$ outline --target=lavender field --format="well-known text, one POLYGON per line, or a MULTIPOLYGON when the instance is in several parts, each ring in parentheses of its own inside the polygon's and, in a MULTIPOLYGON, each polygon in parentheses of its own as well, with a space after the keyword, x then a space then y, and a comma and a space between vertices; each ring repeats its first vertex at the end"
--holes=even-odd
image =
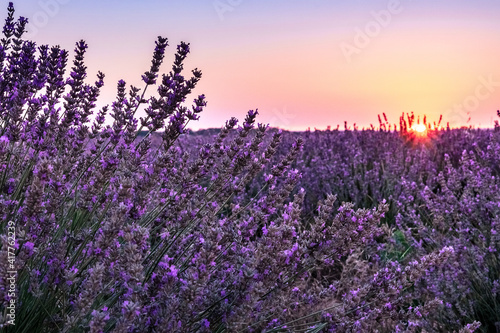
POLYGON ((500 127, 497 120, 493 129, 457 128, 435 123, 404 113, 396 125, 389 125, 385 115, 370 129, 351 127, 300 132, 282 130, 259 122, 259 110, 249 110, 245 119, 230 118, 221 128, 188 132, 188 125, 202 117, 208 98, 191 94, 202 77, 202 70, 185 71, 184 63, 191 46, 183 42, 176 47, 174 64, 163 64, 168 39, 157 38, 150 69, 142 75, 143 87, 130 86, 124 81, 106 83, 117 87, 116 101, 102 108, 95 107, 106 78, 100 71, 95 79, 88 78, 84 59, 88 44, 77 41, 73 56, 58 46, 38 45, 22 37, 28 20, 16 17, 10 2, 0 45, 0 332, 460 332, 500 332, 500 127))

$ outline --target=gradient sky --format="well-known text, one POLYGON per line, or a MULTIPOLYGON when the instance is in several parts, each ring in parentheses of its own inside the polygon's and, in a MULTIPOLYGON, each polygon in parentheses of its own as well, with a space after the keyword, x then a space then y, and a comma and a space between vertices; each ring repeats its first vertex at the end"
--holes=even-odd
MULTIPOLYGON (((259 108, 259 121, 278 127, 297 130, 355 123, 360 127, 378 123, 377 114, 385 112, 391 122, 398 122, 402 111, 426 114, 429 120, 437 120, 440 114, 455 127, 468 124, 492 128, 500 102, 500 0, 452 1, 428 0, 370 0, 311 0, 307 1, 281 0, 209 0, 205 1, 133 0, 24 0, 14 2, 17 14, 30 18, 28 37, 40 44, 58 44, 73 52, 75 42, 83 38, 90 45, 85 59, 89 70, 89 82, 93 82, 98 69, 107 74, 99 105, 113 102, 118 79, 142 87, 140 76, 149 69, 154 43, 158 35, 168 37, 170 44, 162 71, 169 72, 176 45, 181 41, 191 42, 191 52, 185 64, 186 76, 195 66, 203 70, 203 77, 190 100, 200 93, 207 94, 208 106, 192 129, 222 126, 229 117, 235 116, 242 120, 249 109, 259 108)), ((4 18, 8 1, 4 1, 4 18)))

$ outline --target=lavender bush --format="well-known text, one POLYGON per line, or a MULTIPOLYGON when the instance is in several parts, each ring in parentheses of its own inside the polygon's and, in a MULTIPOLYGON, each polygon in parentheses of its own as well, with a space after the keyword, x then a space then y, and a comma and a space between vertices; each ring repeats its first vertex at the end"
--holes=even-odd
MULTIPOLYGON (((299 137, 304 139, 304 148, 294 165, 303 174, 297 186, 305 189, 304 206, 301 217, 306 224, 317 216, 317 202, 325 199, 328 193, 336 193, 337 199, 333 208, 338 209, 343 201, 350 201, 355 208, 372 209, 385 200, 389 209, 381 220, 381 227, 385 230, 386 238, 378 238, 376 243, 364 247, 362 254, 356 259, 381 266, 408 263, 445 246, 451 246, 457 251, 454 260, 444 265, 442 272, 429 274, 406 291, 411 293, 412 301, 401 308, 410 310, 416 305, 422 306, 426 301, 435 300, 435 308, 410 320, 412 325, 429 332, 458 330, 472 321, 482 322, 481 331, 496 332, 500 324, 499 293, 498 284, 500 275, 498 237, 498 222, 500 198, 498 192, 500 133, 498 125, 493 130, 461 129, 429 130, 425 136, 419 136, 409 130, 413 118, 409 116, 396 131, 388 126, 359 131, 355 129, 318 131, 302 133, 284 132, 282 143, 272 160, 276 161, 286 154, 286 147, 299 137)), ((181 139, 181 145, 185 150, 208 141, 211 135, 190 135, 181 139)), ((247 194, 255 193, 263 176, 255 178, 247 188, 247 194)))
POLYGON ((7 332, 278 332, 455 331, 472 332, 483 323, 488 330, 498 317, 498 253, 499 247, 498 132, 461 131, 436 134, 438 142, 426 145, 382 127, 380 131, 333 131, 297 134, 267 129, 267 125, 256 123, 257 111, 250 110, 240 127, 233 117, 215 134, 199 137, 185 135, 188 122, 197 120, 207 103, 203 94, 187 107, 186 100, 203 74, 196 68, 185 78, 183 63, 190 51, 189 43, 179 43, 170 72, 159 76, 168 40, 158 36, 150 69, 143 74, 143 90, 118 81, 116 102, 97 110, 95 105, 105 78, 100 71, 94 84, 86 84, 85 41, 76 43, 72 68, 66 73, 69 53, 57 46, 38 45, 22 38, 27 22, 25 18, 14 19, 14 6, 10 2, 0 47, 0 209, 2 233, 0 239, 0 327, 7 332), (16 272, 15 291, 10 290, 10 264, 16 272), (146 90, 155 87, 156 95, 145 99, 146 90), (10 247, 15 248, 15 260, 9 259, 10 247), (8 307, 16 304, 15 321, 8 307), (137 111, 144 110, 145 117, 136 118, 137 111), (104 124, 109 113, 113 125, 104 124), (444 144, 451 152, 443 156, 444 144), (464 142, 453 143, 457 136, 464 142))

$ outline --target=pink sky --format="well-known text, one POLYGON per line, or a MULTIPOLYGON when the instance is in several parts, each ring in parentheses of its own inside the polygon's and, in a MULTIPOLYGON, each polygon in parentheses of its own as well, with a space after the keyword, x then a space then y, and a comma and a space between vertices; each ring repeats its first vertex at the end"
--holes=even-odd
POLYGON ((260 113, 259 121, 283 128, 299 130, 356 123, 360 127, 378 123, 376 114, 385 112, 391 122, 397 122, 402 111, 426 114, 429 120, 437 120, 440 114, 454 126, 470 124, 490 128, 500 106, 500 20, 500 2, 491 0, 467 1, 354 1, 252 1, 248 0, 184 1, 124 1, 24 0, 15 3, 16 14, 28 17, 32 23, 28 36, 39 43, 58 44, 72 51, 75 41, 84 38, 89 45, 86 60, 92 82, 98 69, 107 74, 100 105, 113 102, 117 80, 124 79, 128 83, 141 86, 140 76, 149 66, 156 36, 161 35, 169 38, 170 44, 162 71, 169 71, 176 44, 183 40, 191 43, 192 51, 186 63, 186 76, 196 66, 204 72, 195 94, 205 93, 209 104, 199 121, 190 128, 220 127, 231 115, 242 119, 248 110, 258 108, 260 113))

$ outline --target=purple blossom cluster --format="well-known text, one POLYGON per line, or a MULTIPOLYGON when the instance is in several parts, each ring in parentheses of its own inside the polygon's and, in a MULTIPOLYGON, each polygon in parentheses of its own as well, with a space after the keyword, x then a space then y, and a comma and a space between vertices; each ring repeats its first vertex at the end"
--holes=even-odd
MULTIPOLYGON (((349 287, 356 283, 367 283, 367 279, 375 274, 371 267, 391 267, 405 265, 446 248, 452 250, 453 258, 436 269, 429 270, 422 279, 405 290, 406 301, 397 306, 388 302, 399 314, 405 313, 405 321, 393 313, 392 318, 400 318, 392 322, 389 330, 438 332, 443 331, 458 331, 470 324, 471 329, 481 322, 480 331, 496 331, 500 325, 499 290, 500 263, 498 242, 500 207, 499 183, 500 171, 500 132, 498 126, 490 130, 467 128, 456 129, 430 130, 423 137, 408 131, 413 119, 410 115, 407 123, 403 118, 401 128, 385 126, 360 131, 356 129, 316 131, 282 133, 282 143, 271 160, 271 166, 285 156, 290 146, 300 137, 304 147, 292 165, 302 174, 297 187, 291 193, 289 199, 303 191, 304 195, 301 217, 302 223, 312 226, 315 219, 322 214, 324 201, 328 199, 331 192, 338 199, 332 203, 332 208, 338 212, 344 202, 349 202, 353 209, 373 209, 385 201, 387 209, 378 226, 383 232, 341 261, 342 265, 331 271, 318 271, 316 277, 337 282, 339 276, 349 276, 349 287)), ((179 147, 188 153, 211 139, 217 131, 201 131, 179 139, 179 147)), ((267 167, 247 185, 246 195, 255 195, 271 169, 267 167)), ((366 327, 381 327, 372 321, 366 327)))
POLYGON ((207 102, 202 94, 188 107, 185 101, 201 78, 201 70, 195 69, 185 78, 183 62, 190 52, 189 43, 179 43, 170 73, 159 75, 169 41, 158 36, 150 69, 143 74, 143 89, 118 81, 116 101, 97 110, 96 104, 105 76, 100 71, 93 84, 88 84, 85 62, 86 42, 76 43, 72 68, 66 73, 70 53, 57 46, 38 45, 22 38, 27 19, 14 19, 13 3, 9 4, 0 47, 0 314, 4 314, 12 297, 7 291, 8 254, 7 225, 12 220, 16 227, 16 326, 11 326, 4 315, 0 319, 0 329, 10 332, 424 332, 492 330, 498 324, 500 227, 499 169, 500 131, 457 130, 437 131, 431 139, 422 141, 381 126, 380 130, 321 131, 300 133, 278 131, 256 122, 258 111, 250 110, 241 125, 233 117, 219 130, 203 135, 188 135, 187 124, 198 119, 207 102), (146 89, 157 89, 155 95, 145 99, 146 89), (109 113, 113 124, 105 125, 109 113), (135 117, 139 110, 145 117, 135 117))
MULTIPOLYGON (((410 321, 412 326, 430 332, 458 330, 474 321, 481 322, 481 330, 494 332, 500 328, 500 278, 499 244, 500 190, 499 186, 500 168, 500 132, 498 126, 491 130, 467 128, 430 131, 424 138, 406 131, 404 122, 400 129, 385 127, 360 131, 355 129, 316 131, 303 133, 283 132, 282 146, 272 158, 277 160, 286 154, 287 147, 300 136, 304 141, 304 149, 293 164, 303 174, 297 186, 305 190, 302 220, 308 223, 321 213, 318 203, 328 198, 328 193, 334 193, 337 198, 334 208, 339 210, 342 202, 350 202, 355 209, 373 209, 385 200, 388 207, 379 227, 384 230, 384 237, 376 237, 375 242, 364 247, 362 252, 344 262, 344 269, 351 269, 346 263, 352 263, 354 271, 351 275, 351 283, 367 273, 369 265, 387 266, 396 263, 407 265, 413 261, 445 248, 453 248, 453 259, 443 264, 440 269, 427 272, 424 278, 405 291, 412 301, 404 305, 399 311, 425 306, 426 302, 435 302, 432 311, 425 312, 419 308, 419 316, 410 321), (366 261, 362 266, 358 260, 366 261)), ((189 147, 188 143, 197 144, 204 136, 190 135, 181 140, 182 147, 189 147)), ((247 187, 248 193, 254 193, 265 177, 260 175, 247 187)), ((409 326, 398 325, 399 329, 410 330, 409 326)))

